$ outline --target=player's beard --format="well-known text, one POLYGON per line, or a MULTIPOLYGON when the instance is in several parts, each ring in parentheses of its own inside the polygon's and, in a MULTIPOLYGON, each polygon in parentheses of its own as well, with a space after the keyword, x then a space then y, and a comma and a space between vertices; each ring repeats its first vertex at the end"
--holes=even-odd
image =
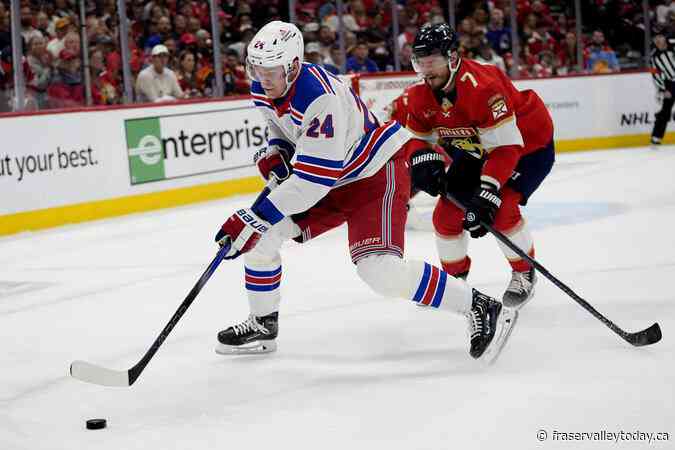
POLYGON ((424 76, 425 81, 431 89, 435 91, 440 90, 446 85, 449 79, 449 74, 445 76, 436 75, 430 76, 424 76))

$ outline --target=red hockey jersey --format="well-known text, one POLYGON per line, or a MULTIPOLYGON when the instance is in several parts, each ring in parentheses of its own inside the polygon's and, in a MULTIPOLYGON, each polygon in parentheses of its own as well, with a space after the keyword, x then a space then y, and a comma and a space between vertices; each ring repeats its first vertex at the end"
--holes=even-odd
POLYGON ((497 67, 463 59, 456 75, 455 87, 450 93, 435 94, 426 83, 421 82, 406 88, 402 104, 406 104, 407 116, 403 121, 406 127, 421 138, 433 142, 439 139, 449 139, 453 147, 460 148, 485 161, 481 178, 503 186, 511 175, 521 156, 545 148, 553 138, 553 124, 549 113, 540 97, 532 90, 518 91, 508 77, 497 67))

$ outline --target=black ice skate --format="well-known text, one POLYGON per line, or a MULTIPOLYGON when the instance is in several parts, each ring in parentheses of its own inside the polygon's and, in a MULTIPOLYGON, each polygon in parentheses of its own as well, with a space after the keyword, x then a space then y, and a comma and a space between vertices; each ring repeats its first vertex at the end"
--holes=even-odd
POLYGON ((275 340, 278 333, 278 311, 265 316, 257 317, 251 314, 246 321, 228 328, 218 333, 218 339, 219 343, 215 351, 220 354, 244 354, 267 353, 276 351, 277 346, 275 340))
POLYGON ((533 268, 525 272, 512 272, 512 278, 506 290, 502 300, 504 305, 508 308, 521 309, 533 296, 537 279, 535 269, 533 268))
POLYGON ((509 337, 518 315, 517 311, 505 308, 496 300, 473 289, 473 298, 471 310, 467 315, 469 321, 470 341, 470 356, 490 364, 496 360, 509 337))

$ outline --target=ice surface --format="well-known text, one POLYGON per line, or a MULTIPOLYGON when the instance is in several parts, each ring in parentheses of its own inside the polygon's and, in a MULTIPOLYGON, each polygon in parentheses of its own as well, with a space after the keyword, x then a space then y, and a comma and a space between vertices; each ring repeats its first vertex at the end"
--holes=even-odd
MULTIPOLYGON (((223 263, 133 388, 108 388, 85 384, 68 376, 69 362, 78 359, 126 370, 142 356, 216 252, 212 236, 231 210, 252 200, 244 197, 0 239, 0 449, 326 449, 498 449, 675 448, 675 290, 675 149, 665 147, 657 152, 646 149, 561 155, 553 171, 525 210, 533 227, 539 261, 619 325, 632 332, 659 321, 665 334, 662 342, 652 347, 633 349, 542 277, 536 297, 523 311, 510 343, 495 366, 483 369, 468 357, 464 318, 376 296, 357 278, 348 256, 344 227, 302 246, 292 243, 284 248, 284 291, 278 353, 272 355, 223 357, 213 351, 217 331, 247 316, 241 261, 223 263), (552 441, 554 432, 623 432, 669 432, 669 443, 552 441), (107 430, 85 431, 86 418, 107 418, 107 430), (540 428, 549 433, 547 442, 536 439, 540 428)), ((501 296, 510 272, 492 237, 470 243, 474 265, 469 282, 493 295, 501 296)), ((436 261, 435 243, 430 232, 409 232, 406 244, 407 257, 436 261)))

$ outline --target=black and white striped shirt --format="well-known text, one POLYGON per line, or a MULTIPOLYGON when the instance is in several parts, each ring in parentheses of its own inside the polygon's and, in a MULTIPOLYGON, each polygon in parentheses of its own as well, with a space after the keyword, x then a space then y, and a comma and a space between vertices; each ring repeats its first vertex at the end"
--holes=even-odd
POLYGON ((654 83, 660 91, 666 90, 666 85, 675 82, 675 39, 668 39, 668 46, 664 51, 654 47, 651 53, 651 64, 653 69, 656 69, 652 72, 654 83))

